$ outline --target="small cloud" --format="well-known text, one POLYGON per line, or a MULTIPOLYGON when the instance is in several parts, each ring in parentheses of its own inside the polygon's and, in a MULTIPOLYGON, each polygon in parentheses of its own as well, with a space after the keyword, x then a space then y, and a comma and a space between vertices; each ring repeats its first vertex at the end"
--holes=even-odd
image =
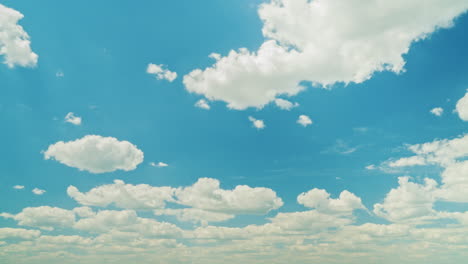
POLYGON ((20 185, 16 185, 12 187, 17 190, 21 190, 25 188, 24 186, 20 185))
POLYGON ((351 154, 358 150, 358 147, 353 147, 349 146, 349 144, 342 140, 338 139, 335 144, 326 150, 321 153, 335 153, 343 155, 346 155, 351 154))
POLYGON ((336 180, 342 180, 342 178, 340 177, 336 177, 336 180))
POLYGON ((297 102, 295 103, 290 102, 290 101, 279 98, 277 99, 275 99, 274 103, 275 101, 276 106, 283 110, 288 110, 288 111, 295 107, 297 107, 300 105, 297 102))
POLYGON ((202 109, 209 110, 210 110, 210 106, 206 100, 202 99, 200 99, 200 100, 196 102, 195 106, 202 109))
POLYGON ((81 125, 82 122, 82 118, 80 117, 75 116, 75 114, 71 112, 69 113, 65 116, 65 122, 70 123, 76 125, 81 125))
POLYGON ((169 165, 163 162, 156 163, 154 162, 150 162, 150 165, 154 167, 162 168, 164 167, 168 167, 169 165))
POLYGON ((248 119, 252 122, 253 126, 259 130, 260 130, 265 128, 265 124, 263 120, 259 120, 251 116, 249 116, 248 119))
POLYGON ((367 166, 364 168, 368 170, 374 170, 378 168, 374 165, 372 164, 367 166))
POLYGON ((172 82, 177 78, 177 74, 176 72, 172 72, 165 67, 167 66, 160 64, 162 65, 158 65, 150 63, 151 64, 148 64, 146 72, 149 74, 153 75, 159 80, 166 80, 170 82, 172 82))
POLYGON ((444 111, 444 109, 440 107, 438 107, 433 109, 429 112, 432 113, 434 115, 439 117, 443 115, 444 111))
POLYGON ((304 127, 306 127, 312 124, 313 124, 313 123, 309 116, 305 115, 300 115, 297 121, 297 123, 303 126, 304 127))
POLYGON ((47 191, 37 188, 35 188, 31 191, 36 195, 42 195, 47 191))
POLYGON ((59 70, 59 71, 56 72, 55 76, 58 78, 63 78, 64 77, 64 73, 63 72, 59 70))

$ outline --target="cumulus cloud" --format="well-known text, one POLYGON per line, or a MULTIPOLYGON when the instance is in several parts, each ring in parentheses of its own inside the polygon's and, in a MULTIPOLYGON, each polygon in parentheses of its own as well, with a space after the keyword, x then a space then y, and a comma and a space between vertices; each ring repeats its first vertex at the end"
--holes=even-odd
POLYGON ((17 239, 25 239, 27 240, 36 238, 40 236, 41 232, 37 230, 30 230, 19 228, 0 228, 0 240, 5 239, 12 239, 10 238, 17 239))
POLYGON ((273 190, 266 188, 254 188, 244 185, 237 186, 232 190, 225 190, 220 188, 220 183, 217 179, 204 178, 200 178, 194 185, 183 188, 178 188, 175 193, 177 203, 187 206, 208 211, 230 214, 265 214, 273 210, 280 208, 283 204, 282 199, 278 197, 273 190))
POLYGON ((174 189, 170 187, 155 187, 145 184, 135 185, 127 184, 120 180, 115 180, 113 184, 103 185, 92 189, 86 193, 82 193, 75 186, 69 186, 67 190, 67 194, 81 205, 105 207, 112 205, 125 209, 153 209, 164 208, 166 201, 173 201, 173 197, 174 189))
POLYGON ((33 67, 37 65, 38 55, 33 52, 30 46, 30 37, 18 23, 24 16, 24 15, 17 11, 0 4, 0 56, 4 56, 4 63, 11 68, 15 66, 29 67, 33 67))
POLYGON ((413 221, 418 222, 427 219, 432 219, 436 217, 436 212, 433 208, 434 203, 436 200, 435 193, 438 185, 436 181, 431 179, 426 178, 424 184, 418 184, 410 181, 409 177, 399 177, 399 187, 390 191, 385 198, 383 203, 374 204, 374 213, 379 216, 393 222, 409 222, 413 221))
POLYGON ((199 223, 205 226, 209 223, 222 222, 232 219, 236 216, 235 215, 215 212, 212 212, 199 209, 189 208, 182 209, 163 209, 154 211, 155 215, 166 215, 175 216, 179 221, 184 222, 188 222, 199 223))
POLYGON ((263 129, 265 128, 265 124, 263 120, 259 120, 251 116, 249 116, 248 119, 252 122, 253 126, 259 130, 263 129))
POLYGON ((16 185, 12 187, 17 190, 21 190, 25 188, 24 186, 20 185, 16 185))
POLYGON ((293 96, 305 89, 299 83, 306 81, 328 87, 338 82, 349 83, 360 83, 370 79, 375 72, 388 71, 399 73, 404 71, 405 62, 403 55, 407 53, 412 43, 424 39, 438 29, 452 26, 453 20, 467 10, 468 4, 465 0, 446 1, 440 0, 426 0, 390 2, 385 4, 375 1, 352 0, 348 1, 330 0, 273 0, 259 6, 259 15, 263 22, 263 34, 267 39, 257 51, 253 52, 243 48, 237 51, 231 50, 227 56, 223 57, 218 54, 210 56, 216 60, 214 65, 203 70, 198 68, 185 76, 183 82, 189 92, 203 95, 210 100, 218 100, 226 102, 229 108, 241 110, 251 107, 262 108, 282 95, 293 96))
POLYGON ((440 107, 438 107, 433 109, 429 112, 432 113, 434 115, 439 117, 443 115, 444 111, 444 109, 440 107))
POLYGON ((0 216, 6 218, 10 218, 16 220, 20 226, 24 226, 35 227, 40 228, 46 230, 53 230, 56 228, 61 228, 72 227, 75 221, 75 214, 71 211, 55 207, 45 206, 39 207, 31 207, 25 208, 19 213, 15 215, 10 214, 6 213, 1 213, 0 216))
POLYGON ((464 135, 453 139, 449 139, 435 140, 431 142, 406 146, 408 150, 416 155, 409 157, 404 157, 394 161, 387 162, 383 165, 387 165, 391 167, 403 167, 419 165, 427 165, 431 164, 440 165, 445 167, 458 161, 468 157, 468 135, 464 135))
POLYGON ((328 214, 347 214, 351 213, 355 210, 360 209, 365 209, 360 198, 353 194, 348 191, 343 191, 340 195, 338 199, 331 199, 329 193, 324 190, 318 189, 314 189, 308 192, 300 194, 297 198, 298 203, 303 205, 306 207, 314 209, 318 212, 328 214))
POLYGON ((464 97, 463 97, 457 102, 456 107, 456 112, 457 112, 460 119, 464 121, 468 121, 468 92, 467 92, 464 97))
POLYGON ((274 100, 274 101, 277 107, 283 110, 287 110, 287 111, 291 110, 291 109, 299 106, 299 104, 297 103, 293 103, 287 100, 281 99, 282 98, 278 98, 274 100))
POLYGON ((233 190, 225 190, 220 188, 220 183, 217 179, 201 178, 193 186, 174 188, 165 186, 159 187, 155 187, 144 184, 137 185, 125 184, 123 181, 117 180, 112 184, 100 186, 92 189, 88 193, 83 193, 73 186, 68 187, 67 191, 68 195, 82 205, 105 207, 113 205, 119 208, 127 209, 144 210, 154 209, 159 214, 166 214, 178 216, 180 219, 216 221, 221 218, 228 219, 233 217, 226 215, 241 214, 264 214, 281 207, 283 203, 273 190, 266 188, 254 188, 243 185, 236 186, 233 190), (164 210, 167 202, 187 206, 186 210, 164 210), (209 219, 200 219, 205 215, 209 219))
POLYGON ((64 119, 66 123, 67 122, 70 123, 74 125, 81 125, 82 121, 82 118, 77 116, 75 116, 75 114, 71 112, 67 114, 64 119))
POLYGON ((206 100, 204 99, 200 99, 200 100, 196 102, 195 106, 202 109, 209 110, 210 110, 211 107, 210 106, 206 100))
POLYGON ((31 191, 36 195, 43 195, 46 191, 42 189, 36 188, 35 188, 31 191))
POLYGON ((65 142, 61 141, 51 145, 44 153, 44 158, 48 160, 53 159, 68 166, 93 173, 99 173, 112 172, 118 170, 130 171, 135 169, 142 162, 144 157, 143 152, 134 145, 127 141, 120 141, 112 137, 105 137, 94 135, 89 135, 75 141, 65 142))
POLYGON ((305 115, 300 115, 297 121, 297 123, 303 126, 304 127, 306 127, 312 124, 313 123, 309 116, 305 115))
POLYGON ((149 74, 153 75, 159 80, 166 80, 170 82, 173 82, 177 77, 177 73, 175 72, 171 72, 171 71, 167 69, 165 65, 158 65, 150 63, 151 64, 148 64, 146 72, 149 74))

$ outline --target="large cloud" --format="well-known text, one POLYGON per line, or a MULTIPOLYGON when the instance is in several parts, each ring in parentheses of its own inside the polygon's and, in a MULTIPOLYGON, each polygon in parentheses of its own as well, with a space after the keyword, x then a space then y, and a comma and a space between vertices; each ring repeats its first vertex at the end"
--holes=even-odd
POLYGON ((49 147, 44 153, 45 159, 54 159, 65 165, 94 173, 99 173, 112 172, 118 170, 130 171, 135 169, 139 164, 143 162, 144 156, 143 152, 134 145, 127 141, 120 141, 112 137, 105 137, 94 135, 89 135, 75 141, 65 142, 61 141, 49 146, 49 147))
POLYGON ((411 1, 401 0, 392 1, 358 0, 273 0, 260 6, 259 14, 264 24, 262 33, 267 39, 255 53, 245 49, 232 51, 225 57, 215 54, 211 56, 217 62, 206 70, 196 69, 184 77, 184 84, 189 92, 200 94, 211 100, 225 101, 229 108, 241 110, 250 107, 261 108, 281 95, 295 95, 304 89, 300 84, 301 81, 308 81, 325 86, 340 82, 348 83, 352 82, 360 83, 370 78, 374 72, 382 71, 403 72, 405 63, 403 55, 407 53, 412 43, 427 37, 439 28, 449 28, 455 18, 465 12, 468 7, 467 0, 415 0, 411 1))
POLYGON ((11 68, 15 66, 32 67, 37 65, 38 55, 31 50, 29 36, 19 24, 18 26, 18 21, 22 19, 24 15, 17 11, 0 4, 0 56, 4 56, 4 63, 8 65, 11 68))
POLYGON ((8 239, 12 238, 27 239, 31 239, 36 238, 40 236, 41 232, 37 230, 30 230, 19 228, 0 228, 0 239, 8 239))
POLYGON ((55 207, 45 206, 39 207, 31 207, 25 208, 19 213, 15 215, 4 213, 0 214, 1 217, 13 219, 17 221, 19 225, 24 226, 35 227, 40 228, 46 230, 53 230, 58 227, 63 228, 72 227, 75 221, 75 214, 71 211, 55 207))
POLYGON ((456 111, 461 119, 464 121, 468 121, 468 93, 466 93, 464 97, 463 97, 457 102, 456 107, 456 111))
POLYGON ((220 183, 217 179, 201 178, 193 186, 174 188, 165 186, 155 187, 144 184, 137 185, 127 184, 120 180, 116 180, 113 184, 104 185, 96 187, 85 193, 80 192, 76 187, 72 186, 68 187, 67 191, 68 195, 82 205, 105 207, 112 205, 123 209, 142 210, 155 210, 155 214, 160 215, 171 215, 175 216, 182 221, 197 222, 201 223, 226 221, 232 218, 237 214, 265 214, 282 206, 284 202, 276 194, 273 190, 266 188, 254 188, 243 185, 236 186, 233 190, 227 190, 220 188, 220 183), (176 209, 166 209, 166 203, 169 203, 181 205, 190 208, 176 209))

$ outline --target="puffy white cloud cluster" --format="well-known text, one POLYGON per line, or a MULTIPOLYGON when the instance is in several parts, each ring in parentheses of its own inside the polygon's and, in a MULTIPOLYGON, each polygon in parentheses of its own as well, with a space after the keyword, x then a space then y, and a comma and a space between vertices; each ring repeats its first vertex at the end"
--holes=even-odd
POLYGON ((338 82, 348 83, 352 82, 360 83, 370 78, 376 72, 382 71, 403 72, 405 63, 403 56, 408 52, 412 43, 424 39, 438 29, 452 27, 453 20, 467 10, 468 4, 465 0, 444 1, 440 0, 393 1, 389 2, 353 0, 346 1, 338 0, 272 0, 261 5, 258 12, 264 24, 262 32, 267 39, 257 51, 253 52, 243 48, 237 51, 231 50, 227 56, 223 57, 218 54, 210 56, 216 60, 214 65, 203 70, 197 69, 185 76, 183 81, 188 91, 205 96, 208 100, 218 100, 226 102, 229 108, 241 110, 251 107, 262 108, 282 95, 293 96, 305 89, 299 83, 306 80, 326 87, 338 82))
POLYGON ((264 129, 266 126, 264 121, 262 120, 257 119, 251 116, 248 117, 249 121, 251 121, 253 126, 259 130, 264 129))
POLYGON ((92 189, 86 193, 80 192, 76 187, 72 186, 68 187, 67 191, 68 195, 82 205, 91 206, 107 207, 111 205, 124 209, 143 210, 155 210, 156 215, 173 215, 182 220, 204 223, 209 222, 218 222, 231 219, 237 214, 265 214, 273 210, 280 208, 283 204, 281 198, 277 197, 276 193, 270 189, 266 188, 254 188, 243 185, 236 186, 233 190, 225 190, 221 188, 218 180, 206 178, 201 178, 192 186, 176 188, 168 187, 155 187, 144 184, 137 185, 125 184, 123 181, 117 180, 112 184, 100 186, 92 189), (191 208, 179 209, 165 209, 167 202, 184 206, 191 208))
POLYGON ((306 126, 312 125, 313 121, 311 120, 309 116, 305 115, 300 115, 297 121, 297 123, 303 126, 304 127, 308 127, 306 126))
POLYGON ((430 112, 431 113, 434 115, 439 117, 443 115, 444 111, 444 109, 440 107, 435 107, 437 108, 433 108, 430 112))
POLYGON ((25 208, 19 213, 15 215, 10 214, 6 213, 1 213, 0 216, 6 218, 10 218, 16 220, 20 226, 36 227, 41 229, 48 230, 53 230, 56 228, 61 228, 70 227, 74 225, 75 219, 75 214, 71 211, 55 207, 45 206, 39 207, 31 207, 25 208))
POLYGON ((65 165, 94 173, 101 173, 112 172, 118 170, 130 171, 135 169, 139 164, 143 162, 144 156, 143 152, 130 142, 126 141, 120 141, 112 137, 104 137, 96 135, 88 135, 83 138, 68 142, 61 141, 51 145, 48 148, 43 154, 45 159, 54 159, 65 165))
POLYGON ((33 67, 37 65, 38 55, 32 51, 31 46, 30 37, 18 23, 24 16, 23 14, 13 9, 0 4, 0 56, 4 56, 4 63, 11 68, 15 66, 29 67, 33 67))
POLYGON ((177 73, 169 70, 163 65, 158 65, 150 63, 147 67, 146 73, 153 75, 159 80, 166 80, 170 82, 173 82, 177 77, 177 73))
POLYGON ((31 239, 36 238, 40 236, 41 232, 37 230, 31 230, 19 228, 0 228, 0 240, 13 238, 26 239, 31 239))
POLYGON ((82 121, 82 118, 77 116, 75 116, 75 114, 71 112, 69 112, 65 117, 65 122, 70 123, 74 125, 81 125, 82 121))
POLYGON ((463 97, 457 102, 456 107, 456 112, 457 112, 460 119, 464 121, 468 121, 468 92, 467 92, 464 97, 463 97))

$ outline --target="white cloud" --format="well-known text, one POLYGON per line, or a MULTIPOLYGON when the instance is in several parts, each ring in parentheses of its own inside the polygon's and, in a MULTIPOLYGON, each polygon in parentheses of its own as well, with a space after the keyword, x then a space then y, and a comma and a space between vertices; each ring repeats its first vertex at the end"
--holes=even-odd
POLYGON ((18 228, 0 228, 0 240, 5 239, 15 238, 24 239, 32 239, 36 238, 40 236, 41 232, 37 230, 30 230, 18 228))
POLYGON ((437 191, 437 196, 442 200, 454 202, 464 203, 468 203, 468 198, 467 194, 468 186, 468 161, 464 161, 451 164, 445 168, 441 175, 442 183, 441 189, 437 191))
POLYGON ((293 108, 297 107, 300 105, 297 103, 293 103, 287 100, 281 99, 282 98, 278 98, 274 100, 274 101, 277 107, 278 107, 283 110, 288 110, 288 111, 292 109, 293 108))
POLYGON ((42 195, 47 191, 37 188, 35 188, 31 191, 36 195, 42 195))
POLYGON ((429 112, 432 113, 434 115, 439 117, 443 115, 444 111, 444 109, 440 107, 438 107, 433 109, 429 112))
POLYGON ((235 215, 215 212, 212 212, 199 209, 189 208, 182 209, 163 209, 154 211, 155 215, 166 215, 175 216, 179 221, 184 222, 188 222, 199 223, 205 226, 209 223, 222 222, 229 220, 235 217, 235 215))
POLYGON ((200 100, 196 102, 195 106, 202 109, 209 110, 210 110, 211 107, 210 106, 206 100, 204 99, 200 99, 200 100))
POLYGON ((259 120, 251 116, 249 116, 248 119, 252 122, 253 126, 259 130, 263 129, 265 128, 265 124, 263 120, 259 120))
POLYGON ((308 192, 300 194, 297 198, 298 203, 303 205, 306 207, 314 209, 318 212, 326 214, 348 214, 352 212, 357 209, 365 209, 360 198, 353 194, 348 191, 343 191, 340 195, 338 199, 331 199, 329 193, 324 190, 314 189, 308 192))
POLYGON ((4 63, 8 65, 8 67, 13 68, 14 66, 33 67, 37 65, 38 55, 31 51, 29 35, 24 30, 22 26, 18 25, 18 22, 25 16, 17 11, 0 4, 0 56, 4 56, 4 63))
POLYGON ((82 121, 82 118, 77 116, 75 116, 75 114, 71 112, 67 114, 64 119, 66 123, 67 122, 70 123, 74 125, 81 125, 82 121))
POLYGON ((255 53, 244 48, 237 51, 232 50, 225 58, 218 55, 212 56, 216 61, 214 65, 204 70, 196 69, 184 77, 184 84, 189 92, 200 94, 211 100, 218 100, 226 102, 229 108, 241 110, 251 107, 261 108, 281 95, 294 96, 305 88, 300 86, 300 81, 309 81, 315 84, 326 86, 339 82, 348 83, 352 82, 359 83, 366 81, 376 72, 389 71, 400 73, 404 70, 405 61, 403 55, 407 53, 412 43, 424 39, 438 29, 451 27, 454 19, 466 11, 468 2, 464 0, 447 1, 439 0, 424 0, 389 2, 351 0, 347 1, 331 0, 274 0, 260 5, 259 14, 264 24, 262 33, 267 39, 255 53))
POLYGON ((265 214, 273 210, 280 208, 283 204, 282 199, 278 197, 273 190, 266 188, 254 188, 244 185, 238 185, 232 190, 225 190, 220 188, 220 183, 217 179, 201 178, 193 186, 182 188, 178 188, 175 194, 177 203, 187 206, 208 211, 230 214, 265 214))
POLYGON ((300 115, 297 121, 297 123, 305 127, 306 127, 312 124, 313 123, 311 119, 306 115, 300 115))
POLYGON ((393 168, 404 167, 414 166, 421 165, 425 165, 426 163, 425 159, 423 157, 417 156, 413 156, 411 157, 398 159, 398 160, 391 162, 388 163, 388 166, 393 168))
POLYGON ((467 92, 464 97, 459 100, 456 105, 456 111, 461 119, 464 121, 468 121, 468 92, 467 92))
POLYGON ((86 193, 81 193, 76 187, 72 186, 68 187, 67 194, 81 205, 106 207, 112 205, 120 208, 129 209, 155 209, 164 208, 166 201, 173 201, 173 197, 174 189, 170 187, 154 187, 144 184, 136 185, 126 184, 120 180, 115 180, 114 184, 104 185, 92 189, 86 193))
POLYGON ((408 177, 399 177, 399 187, 390 191, 387 195, 383 203, 374 205, 374 213, 379 216, 393 222, 419 222, 422 220, 435 218, 437 214, 433 207, 434 203, 436 200, 435 193, 438 185, 436 181, 431 179, 426 178, 424 185, 410 182, 408 177))
POLYGON ((44 152, 45 159, 54 159, 65 165, 94 173, 99 173, 112 172, 118 170, 130 171, 135 169, 142 162, 144 157, 143 152, 134 145, 127 141, 120 141, 112 137, 105 137, 94 135, 89 135, 75 141, 65 142, 61 141, 49 146, 48 150, 44 152))
POLYGON ((365 167, 367 170, 375 170, 377 167, 373 164, 369 165, 365 167))
POLYGON ((445 167, 456 162, 457 161, 468 157, 468 135, 464 135, 453 139, 449 139, 435 140, 436 141, 421 144, 409 145, 407 149, 417 155, 414 156, 401 158, 395 161, 384 163, 393 167, 399 167, 434 164, 445 167))
POLYGON ((3 218, 10 218, 16 220, 20 226, 24 226, 35 227, 40 228, 46 230, 53 230, 56 228, 64 228, 73 226, 75 219, 75 214, 71 211, 59 208, 46 206, 39 207, 31 207, 25 208, 19 213, 15 215, 4 213, 0 214, 3 218))
POLYGON ((170 166, 166 163, 162 162, 154 163, 156 162, 150 162, 150 166, 155 167, 162 168, 170 166))
POLYGON ((172 82, 177 78, 177 74, 176 72, 172 72, 165 67, 167 66, 162 65, 158 65, 150 63, 151 64, 148 64, 146 72, 149 74, 153 75, 159 80, 166 80, 170 82, 172 82))
POLYGON ((24 186, 20 185, 16 185, 12 187, 17 190, 21 190, 25 188, 24 186))

